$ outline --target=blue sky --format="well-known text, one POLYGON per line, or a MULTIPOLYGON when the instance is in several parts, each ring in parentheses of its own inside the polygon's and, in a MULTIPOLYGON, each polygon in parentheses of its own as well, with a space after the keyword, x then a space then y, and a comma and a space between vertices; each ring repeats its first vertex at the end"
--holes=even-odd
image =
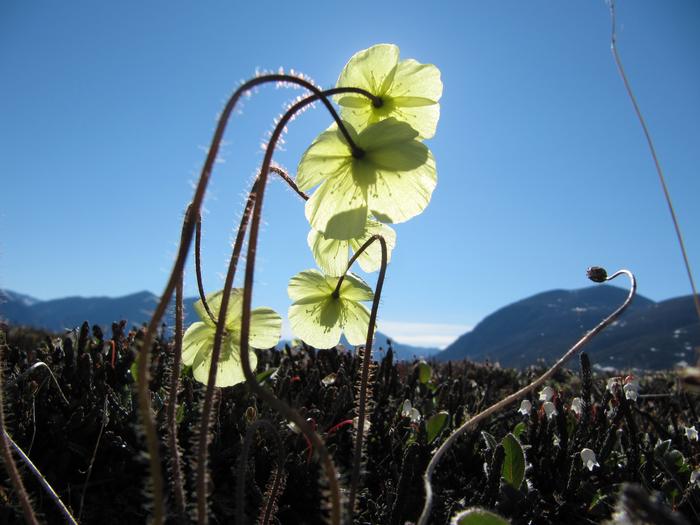
MULTIPOLYGON (((293 2, 73 2, 33 3, 11 0, 0 3, 0 172, 3 199, 0 209, 0 286, 45 299, 71 295, 123 295, 141 290, 162 291, 176 251, 182 213, 191 196, 219 111, 235 87, 258 69, 294 69, 331 88, 346 61, 357 51, 385 41, 399 45, 403 56, 438 65, 444 84, 439 130, 429 144, 438 164, 438 184, 426 212, 397 228, 398 242, 387 277, 380 314, 386 332, 405 342, 444 345, 497 308, 542 290, 588 286, 584 272, 590 264, 629 268, 639 276, 639 292, 655 300, 691 293, 668 214, 646 145, 610 56, 610 20, 605 2, 498 1, 369 3, 293 2)), ((657 145, 686 239, 690 261, 700 265, 700 59, 700 3, 693 1, 626 1, 617 3, 619 49, 657 145)), ((253 95, 232 119, 206 201, 204 254, 207 290, 220 289, 246 190, 263 157, 260 145, 285 103, 302 92, 268 87, 253 95)), ((291 276, 314 265, 306 245, 307 225, 300 200, 275 180, 266 200, 254 302, 286 313, 289 303, 285 289, 291 276)), ((284 148, 274 158, 293 172, 303 151, 331 119, 319 106, 291 123, 284 148)), ((191 271, 186 285, 190 295, 197 293, 191 271)))

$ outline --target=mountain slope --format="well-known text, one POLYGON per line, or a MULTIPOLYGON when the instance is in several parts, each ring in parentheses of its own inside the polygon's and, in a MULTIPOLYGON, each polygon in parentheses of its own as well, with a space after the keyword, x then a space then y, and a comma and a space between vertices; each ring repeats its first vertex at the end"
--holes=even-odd
MULTIPOLYGON (((627 295, 626 290, 610 286, 594 286, 574 291, 556 290, 535 295, 505 307, 488 316, 470 332, 462 336, 435 358, 442 360, 453 360, 467 358, 479 361, 487 359, 500 362, 504 366, 522 366, 533 363, 539 358, 551 363, 623 302, 627 295)), ((694 357, 692 348, 700 343, 700 328, 692 306, 692 296, 682 297, 656 303, 638 294, 630 306, 618 321, 596 337, 586 348, 593 361, 601 366, 653 368, 669 368, 682 359, 692 363, 694 357)))
MULTIPOLYGON (((80 297, 70 297, 46 301, 40 301, 31 297, 7 290, 0 290, 0 317, 11 324, 31 326, 57 332, 79 326, 85 321, 108 328, 116 321, 126 319, 129 326, 148 322, 158 302, 158 297, 149 292, 140 292, 117 298, 103 297, 84 298, 80 297)), ((392 345, 397 359, 410 360, 416 357, 428 357, 438 352, 438 348, 423 348, 397 343, 389 336, 377 332, 375 339, 374 349, 387 348, 387 339, 392 339, 392 345)), ((184 299, 185 321, 186 326, 199 320, 193 306, 197 298, 193 297, 184 299)), ((164 322, 172 326, 173 320, 174 304, 172 304, 164 322)), ((346 340, 344 346, 351 348, 346 340)))

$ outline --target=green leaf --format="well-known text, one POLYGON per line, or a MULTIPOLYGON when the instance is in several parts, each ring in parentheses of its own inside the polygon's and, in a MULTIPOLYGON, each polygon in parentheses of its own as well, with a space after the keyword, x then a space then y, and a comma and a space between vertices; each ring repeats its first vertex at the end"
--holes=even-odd
POLYGON ((185 413, 185 408, 183 404, 179 404, 177 407, 176 414, 176 423, 179 424, 183 421, 185 413))
POLYGON ((495 450, 495 449, 498 445, 496 438, 491 434, 485 431, 482 431, 481 434, 486 443, 487 449, 490 450, 495 450))
POLYGON ((270 368, 257 374, 256 379, 259 384, 263 384, 266 381, 277 371, 277 367, 273 368, 270 368))
POLYGON ((522 446, 515 435, 511 434, 506 435, 502 442, 505 452, 505 456, 502 471, 502 475, 506 481, 517 490, 523 482, 525 471, 525 458, 522 446))
POLYGON ((498 515, 485 509, 474 507, 461 512, 452 518, 451 525, 510 525, 510 522, 498 515))
POLYGON ((418 374, 419 380, 421 384, 425 384, 429 382, 431 378, 432 374, 432 369, 428 363, 422 360, 418 364, 418 374))
POLYGON ((427 422, 427 442, 432 443, 438 436, 448 423, 449 419, 449 413, 445 411, 441 411, 431 416, 427 422))
POLYGON ((594 495, 593 499, 588 507, 588 512, 592 511, 595 507, 605 502, 608 498, 609 497, 600 490, 598 490, 594 495))
POLYGON ((527 427, 525 423, 523 422, 519 422, 514 428, 512 433, 515 437, 519 439, 522 434, 526 431, 527 427))

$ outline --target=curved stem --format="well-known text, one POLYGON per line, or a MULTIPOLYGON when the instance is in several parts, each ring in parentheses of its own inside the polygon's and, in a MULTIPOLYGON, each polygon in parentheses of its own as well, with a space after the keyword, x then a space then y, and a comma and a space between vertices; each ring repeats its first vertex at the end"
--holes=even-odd
POLYGON ((49 366, 45 362, 41 361, 37 361, 29 367, 23 372, 13 380, 8 383, 8 386, 12 386, 32 373, 32 372, 41 367, 45 368, 48 372, 56 387, 64 404, 68 405, 70 404, 64 393, 61 388, 53 372, 49 366))
MULTIPOLYGON (((152 485, 153 519, 154 525, 161 525, 165 518, 165 506, 158 437, 152 407, 149 389, 150 373, 149 368, 151 348, 160 322, 168 306, 176 285, 177 280, 182 274, 194 231, 194 223, 190 223, 186 229, 172 270, 164 291, 148 325, 137 360, 138 374, 137 386, 139 411, 145 434, 149 461, 149 469, 152 485)), ((199 214, 206 190, 218 152, 230 115, 243 94, 260 85, 272 82, 283 82, 300 85, 316 95, 316 100, 321 100, 333 117, 348 143, 354 147, 354 143, 342 121, 326 95, 317 87, 304 79, 288 75, 272 74, 257 77, 242 84, 229 99, 219 119, 192 201, 192 214, 199 214)), ((356 88, 340 88, 335 90, 331 90, 330 94, 337 94, 347 92, 355 92, 376 100, 374 95, 356 88)))
POLYGON ((610 0, 611 26, 611 49, 616 65, 619 74, 623 81, 628 96, 633 105, 635 113, 644 133, 646 141, 654 163, 657 174, 674 227, 677 239, 681 252, 692 293, 698 319, 700 320, 700 297, 697 291, 694 280, 680 227, 666 182, 665 178, 651 135, 630 84, 617 49, 615 5, 614 0, 610 0))
POLYGON ((201 239, 202 235, 201 228, 201 214, 197 214, 195 233, 195 272, 199 296, 206 312, 212 322, 216 323, 216 318, 211 310, 206 297, 203 284, 201 265, 201 239))
POLYGON ((416 525, 427 525, 432 506, 432 494, 431 478, 440 460, 445 453, 460 436, 487 418, 519 400, 526 395, 540 386, 557 372, 562 366, 599 333, 613 322, 630 304, 636 292, 637 283, 635 277, 630 271, 623 269, 597 282, 609 281, 623 274, 630 278, 630 289, 628 295, 623 304, 595 327, 587 333, 562 356, 555 364, 537 379, 521 389, 494 404, 468 420, 448 437, 434 454, 429 463, 423 478, 425 494, 425 501, 422 513, 416 525))
MULTIPOLYGON (((281 118, 272 134, 263 160, 252 219, 246 261, 246 268, 243 293, 243 306, 241 324, 241 362, 246 380, 252 391, 262 398, 273 408, 295 423, 309 439, 314 447, 319 453, 329 484, 331 500, 331 524, 340 525, 342 513, 339 486, 335 466, 321 438, 312 428, 301 415, 258 384, 257 380, 250 366, 249 353, 249 340, 252 296, 258 235, 262 214, 262 207, 268 172, 271 163, 274 150, 283 130, 295 112, 308 103, 308 98, 292 106, 288 112, 281 118)), ((229 289, 225 288, 222 300, 222 309, 225 313, 223 301, 228 301, 229 289)), ((325 93, 337 93, 349 88, 336 88, 325 93)))
POLYGON ((378 309, 385 277, 387 265, 387 248, 385 239, 380 235, 373 235, 358 249, 350 260, 345 274, 340 277, 336 290, 340 291, 340 285, 349 269, 356 260, 373 242, 379 241, 381 245, 381 265, 378 277, 369 320, 366 344, 362 357, 360 384, 357 407, 357 421, 350 489, 348 504, 348 509, 351 516, 354 511, 356 496, 360 478, 361 462, 363 450, 363 441, 369 393, 369 388, 371 353, 378 309))
MULTIPOLYGON (((199 295, 201 301, 211 321, 216 324, 217 320, 212 312, 208 303, 204 289, 201 266, 201 215, 198 215, 196 224, 195 237, 195 270, 199 295)), ((299 189, 295 182, 281 167, 275 166, 270 166, 270 172, 279 175, 290 187, 295 192, 305 201, 309 199, 308 195, 299 189)), ((239 241, 240 232, 246 232, 247 227, 252 209, 251 195, 255 192, 255 184, 249 195, 239 227, 236 242, 239 241)), ((240 247, 234 251, 235 260, 233 264, 236 265, 240 255, 240 247)), ((239 244, 242 248, 242 237, 239 244)))
MULTIPOLYGON (((187 523, 186 501, 177 432, 177 398, 179 387, 179 380, 181 365, 184 317, 183 304, 184 300, 183 285, 183 276, 181 275, 177 282, 175 293, 175 328, 173 352, 173 360, 171 372, 167 410, 168 445, 170 457, 170 465, 173 482, 173 491, 175 502, 175 509, 181 523, 187 523)), ((189 223, 196 219, 192 216, 192 209, 191 204, 186 210, 182 229, 183 235, 189 223)), ((199 237, 199 215, 197 220, 197 237, 199 237)), ((200 250, 196 249, 196 254, 200 250)))
MULTIPOLYGON (((299 414, 259 385, 250 367, 248 342, 251 298, 248 287, 252 293, 252 275, 249 271, 254 272, 255 249, 261 214, 260 201, 263 197, 275 147, 286 125, 297 112, 319 99, 327 101, 330 96, 356 88, 335 88, 322 92, 316 93, 299 101, 290 107, 276 125, 267 148, 260 173, 249 195, 236 238, 224 285, 211 356, 211 360, 200 422, 197 469, 197 508, 198 524, 203 525, 207 524, 206 503, 207 496, 206 477, 207 450, 208 441, 204 439, 207 434, 220 355, 228 306, 238 261, 241 252, 249 218, 252 213, 252 222, 248 247, 248 255, 243 296, 243 308, 241 332, 241 361, 246 379, 254 393, 266 400, 273 408, 295 422, 322 454, 331 487, 334 511, 337 512, 338 524, 340 517, 340 495, 334 466, 320 438, 299 414), (316 440, 312 439, 310 434, 316 435, 316 440)), ((343 125, 331 105, 330 110, 340 125, 343 125)))

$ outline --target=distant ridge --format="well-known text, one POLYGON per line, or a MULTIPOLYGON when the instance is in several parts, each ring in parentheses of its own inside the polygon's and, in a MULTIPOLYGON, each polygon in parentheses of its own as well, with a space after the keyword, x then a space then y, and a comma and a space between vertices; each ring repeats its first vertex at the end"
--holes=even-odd
MULTIPOLYGON (((387 349, 387 339, 391 339, 397 359, 408 360, 418 357, 433 358, 442 361, 468 359, 476 361, 489 360, 508 367, 520 367, 532 364, 541 359, 551 363, 624 301, 628 291, 608 285, 599 285, 575 290, 552 290, 534 295, 500 309, 483 319, 472 331, 462 335, 443 351, 433 348, 414 347, 395 342, 391 337, 381 333, 376 333, 374 350, 387 349)), ((680 363, 694 363, 697 358, 693 349, 700 345, 700 328, 690 296, 678 297, 657 303, 638 294, 629 308, 619 320, 594 339, 586 349, 594 364, 602 367, 658 369, 672 368, 680 363)), ((78 326, 85 320, 108 328, 114 321, 126 319, 131 326, 147 322, 157 303, 157 296, 149 292, 140 292, 121 297, 70 297, 46 301, 8 290, 0 290, 0 316, 11 324, 31 326, 58 332, 78 326)), ((185 303, 186 325, 198 320, 193 308, 196 298, 186 298, 185 303)), ((165 323, 172 325, 172 307, 165 323)))
MULTIPOLYGON (((44 301, 9 290, 0 290, 0 318, 13 325, 30 326, 55 332, 59 332, 79 326, 85 321, 107 328, 114 322, 124 319, 132 326, 148 322, 158 302, 158 297, 150 292, 144 291, 120 297, 68 297, 44 301)), ((417 357, 429 357, 439 352, 437 348, 417 347, 398 343, 389 336, 378 332, 375 336, 374 350, 387 349, 387 340, 391 339, 396 358, 402 360, 411 360, 417 357)), ((199 298, 193 297, 184 299, 185 319, 186 326, 199 320, 192 304, 199 298)), ((173 326, 172 305, 164 322, 173 326)), ((352 347, 345 342, 346 347, 352 347)))
MULTIPOLYGON (((457 360, 466 358, 477 361, 491 360, 507 367, 521 367, 542 359, 551 363, 560 356, 584 334, 595 326, 624 301, 628 292, 620 288, 604 285, 570 291, 555 290, 534 295, 498 310, 484 319, 472 331, 461 336, 435 358, 442 360, 457 360)), ((695 363, 694 347, 700 345, 700 325, 693 307, 692 296, 680 297, 657 303, 638 294, 628 309, 619 320, 596 337, 586 348, 594 363, 601 367, 660 369, 669 369, 682 362, 695 363)))

